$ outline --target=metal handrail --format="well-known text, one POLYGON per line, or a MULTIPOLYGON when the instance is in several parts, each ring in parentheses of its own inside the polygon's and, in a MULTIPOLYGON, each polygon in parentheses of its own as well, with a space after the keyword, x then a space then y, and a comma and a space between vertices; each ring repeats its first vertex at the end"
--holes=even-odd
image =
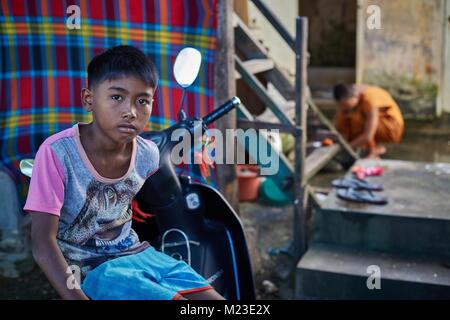
POLYGON ((277 31, 280 35, 286 42, 293 51, 295 52, 295 40, 287 30, 281 23, 279 20, 265 4, 260 0, 251 0, 254 4, 265 17, 277 31))

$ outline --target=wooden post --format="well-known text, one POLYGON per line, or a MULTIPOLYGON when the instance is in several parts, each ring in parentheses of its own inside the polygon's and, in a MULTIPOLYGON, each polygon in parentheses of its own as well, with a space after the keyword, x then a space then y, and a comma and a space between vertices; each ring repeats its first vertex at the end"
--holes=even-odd
POLYGON ((234 10, 236 13, 244 23, 248 26, 249 24, 248 4, 248 0, 236 0, 238 1, 233 1, 234 3, 234 10))
POLYGON ((364 36, 366 25, 365 14, 367 5, 364 0, 357 0, 357 6, 356 37, 356 70, 355 75, 356 83, 360 84, 363 82, 364 64, 364 40, 365 34, 364 36))
POLYGON ((307 53, 308 19, 304 17, 297 17, 296 22, 296 37, 295 42, 296 64, 296 80, 295 84, 296 94, 296 113, 295 122, 296 126, 301 128, 300 134, 296 136, 295 147, 295 163, 294 186, 294 256, 296 259, 301 257, 306 251, 306 206, 307 198, 305 172, 306 153, 307 105, 307 53))
MULTIPOLYGON (((215 95, 216 107, 227 100, 234 96, 236 91, 235 80, 234 55, 234 43, 233 14, 233 1, 225 0, 219 0, 217 5, 218 17, 217 46, 215 57, 214 89, 215 95)), ((238 211, 238 188, 235 165, 233 164, 223 164, 217 165, 217 169, 219 189, 235 210, 238 211)), ((226 116, 220 119, 215 123, 215 127, 220 130, 225 138, 226 129, 236 129, 236 112, 232 111, 226 116)), ((227 151, 225 146, 224 154, 225 156, 227 151)))
POLYGON ((450 113, 450 90, 447 89, 450 87, 450 0, 446 0, 443 4, 444 8, 443 13, 443 39, 442 64, 442 74, 439 93, 439 100, 437 108, 436 114, 439 118, 443 112, 450 113))

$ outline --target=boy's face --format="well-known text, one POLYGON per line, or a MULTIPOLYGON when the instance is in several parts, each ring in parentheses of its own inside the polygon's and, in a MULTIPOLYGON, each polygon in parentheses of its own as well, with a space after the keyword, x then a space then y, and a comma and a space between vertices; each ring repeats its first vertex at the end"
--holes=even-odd
POLYGON ((143 131, 151 114, 154 91, 154 89, 136 77, 131 76, 110 80, 106 80, 100 83, 90 90, 85 88, 82 92, 82 99, 84 107, 88 112, 92 111, 95 124, 104 134, 117 143, 126 143, 130 141, 143 131))
POLYGON ((339 102, 339 107, 344 111, 348 111, 356 107, 359 103, 359 99, 358 95, 354 95, 348 98, 342 99, 339 102))

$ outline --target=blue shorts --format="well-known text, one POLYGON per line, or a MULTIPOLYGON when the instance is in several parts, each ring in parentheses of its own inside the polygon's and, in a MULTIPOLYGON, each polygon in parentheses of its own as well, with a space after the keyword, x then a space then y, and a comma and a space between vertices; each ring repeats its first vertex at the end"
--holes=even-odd
POLYGON ((88 273, 81 286, 81 288, 86 295, 92 299, 97 300, 168 300, 179 298, 182 294, 206 290, 214 288, 208 282, 183 261, 177 260, 163 253, 156 250, 152 247, 150 247, 139 253, 113 259, 103 263, 88 273))

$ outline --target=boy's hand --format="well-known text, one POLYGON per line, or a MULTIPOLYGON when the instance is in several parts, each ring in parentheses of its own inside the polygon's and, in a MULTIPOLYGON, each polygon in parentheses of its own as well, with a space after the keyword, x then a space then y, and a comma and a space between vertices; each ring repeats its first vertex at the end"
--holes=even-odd
POLYGON ((33 256, 38 265, 39 265, 52 285, 63 299, 89 300, 88 298, 78 286, 69 288, 68 283, 73 282, 72 273, 68 273, 69 267, 56 241, 56 237, 59 221, 59 217, 51 214, 38 212, 32 212, 32 226, 31 231, 33 256))

